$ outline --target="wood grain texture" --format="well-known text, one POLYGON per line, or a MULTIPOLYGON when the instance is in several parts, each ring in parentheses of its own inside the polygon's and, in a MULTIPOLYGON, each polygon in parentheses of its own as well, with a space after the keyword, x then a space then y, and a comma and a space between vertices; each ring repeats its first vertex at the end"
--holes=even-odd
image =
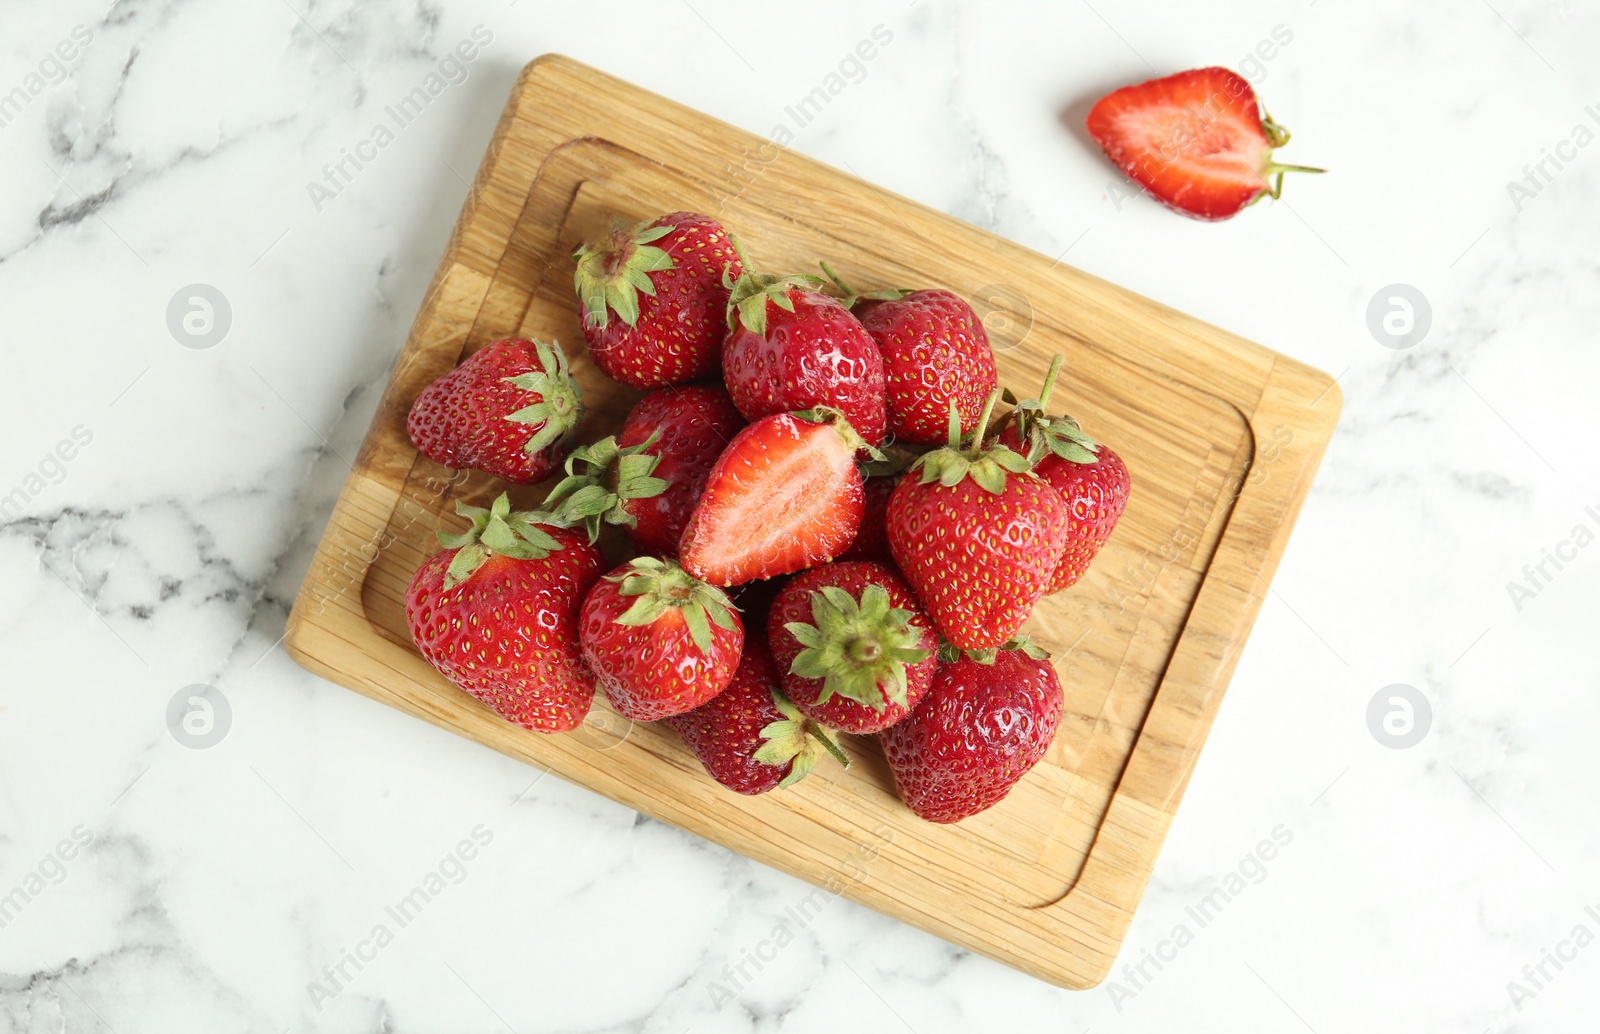
MULTIPOLYGON (((1341 407, 1331 378, 1290 359, 559 56, 531 63, 518 82, 291 614, 286 643, 297 662, 324 676, 771 865, 1058 985, 1081 988, 1097 984, 1110 969, 1341 407), (565 343, 588 403, 584 440, 614 432, 636 393, 602 378, 583 351, 572 290, 571 248, 618 216, 640 219, 683 208, 711 212, 740 234, 756 262, 772 270, 810 270, 824 256, 855 286, 942 286, 966 295, 987 318, 1003 382, 1029 394, 1057 352, 1068 359, 1057 403, 1125 457, 1135 490, 1116 533, 1081 584, 1042 603, 1026 630, 1051 652, 1066 691, 1066 717, 1049 755, 998 807, 952 827, 923 823, 897 802, 882 754, 869 738, 850 741, 853 767, 823 766, 800 786, 751 800, 718 788, 667 730, 627 723, 600 702, 577 733, 546 737, 505 724, 432 670, 411 646, 403 617, 403 590, 443 529, 460 530, 455 501, 486 502, 504 486, 481 474, 448 471, 419 456, 404 435, 405 412, 422 388, 484 343, 509 335, 553 337, 565 343)), ((512 491, 527 506, 543 498, 543 486, 512 491)))

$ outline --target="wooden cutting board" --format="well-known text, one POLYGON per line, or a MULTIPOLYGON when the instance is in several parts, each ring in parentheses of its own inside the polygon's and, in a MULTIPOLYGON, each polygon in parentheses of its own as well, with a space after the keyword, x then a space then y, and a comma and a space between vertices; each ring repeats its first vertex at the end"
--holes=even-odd
MULTIPOLYGON (((1064 987, 1092 987, 1109 972, 1341 407, 1338 386, 1323 373, 561 56, 537 59, 520 76, 289 619, 286 646, 300 664, 321 675, 901 920, 1064 987), (408 641, 402 593, 441 529, 460 530, 455 501, 485 503, 504 486, 481 474, 451 472, 419 456, 405 435, 404 416, 419 390, 483 344, 505 336, 557 338, 565 345, 588 402, 582 441, 613 433, 637 394, 600 376, 581 347, 569 253, 618 215, 637 220, 684 208, 713 214, 738 233, 761 268, 807 271, 823 256, 854 286, 941 286, 963 294, 985 315, 1004 383, 1031 394, 1054 353, 1067 356, 1057 405, 1118 451, 1132 472, 1133 497, 1115 534, 1082 583, 1042 603, 1026 630, 1053 655, 1067 697, 1063 725, 1049 754, 998 807, 951 827, 922 822, 899 803, 875 740, 851 740, 852 768, 824 765, 797 788, 746 799, 714 784, 668 730, 624 721, 599 698, 587 724, 572 734, 545 737, 504 723, 433 671, 408 641)), ((513 501, 532 507, 544 497, 542 487, 513 490, 513 501)))

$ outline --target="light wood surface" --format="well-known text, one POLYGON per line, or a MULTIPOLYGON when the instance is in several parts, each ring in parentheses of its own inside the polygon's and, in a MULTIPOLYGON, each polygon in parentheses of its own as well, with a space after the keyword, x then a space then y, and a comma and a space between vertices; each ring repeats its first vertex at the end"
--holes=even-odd
MULTIPOLYGON (((1339 388, 1323 373, 560 56, 535 60, 520 77, 290 617, 286 644, 298 663, 328 678, 968 948, 1065 987, 1090 987, 1105 978, 1123 938, 1340 409, 1339 388), (1052 654, 1066 691, 1066 716, 1049 756, 996 808, 951 827, 923 823, 897 802, 885 763, 873 740, 851 740, 852 768, 824 765, 796 788, 747 799, 717 787, 667 730, 625 722, 599 701, 584 728, 565 736, 543 736, 507 725, 433 671, 409 643, 402 592, 442 529, 459 530, 455 500, 486 501, 504 486, 481 474, 451 472, 419 456, 404 435, 405 412, 423 387, 481 345, 507 335, 557 337, 566 347, 588 402, 583 440, 614 432, 636 394, 601 377, 581 347, 569 252, 617 215, 637 220, 682 208, 714 214, 742 237, 757 264, 774 271, 812 271, 823 256, 854 286, 949 287, 986 312, 1003 382, 1031 395, 1057 351, 1068 359, 1055 404, 1123 455, 1133 477, 1132 500, 1115 534, 1082 583, 1042 603, 1026 630, 1052 654)), ((540 487, 513 490, 514 500, 532 506, 544 496, 540 487)))

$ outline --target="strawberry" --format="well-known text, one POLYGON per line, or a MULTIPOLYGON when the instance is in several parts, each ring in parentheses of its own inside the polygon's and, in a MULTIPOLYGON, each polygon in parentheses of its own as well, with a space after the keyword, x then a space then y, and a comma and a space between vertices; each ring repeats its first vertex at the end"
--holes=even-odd
POLYGON ((691 710, 722 691, 738 665, 744 638, 744 629, 723 591, 696 579, 674 562, 641 556, 613 570, 596 584, 583 603, 579 621, 579 639, 583 655, 617 712, 633 721, 653 721, 691 710))
POLYGON ((845 296, 843 300, 876 343, 884 362, 889 435, 899 441, 935 446, 944 442, 952 403, 963 423, 970 425, 980 413, 985 400, 998 384, 993 354, 982 322, 969 304, 950 290, 932 289, 911 291, 892 289, 858 295, 823 262, 824 273, 845 296))
POLYGON ((1228 69, 1213 67, 1183 72, 1116 90, 1097 101, 1087 116, 1087 130, 1113 162, 1163 204, 1186 215, 1205 220, 1225 220, 1266 195, 1280 197, 1284 171, 1323 172, 1316 168, 1275 163, 1272 151, 1288 142, 1291 134, 1269 118, 1248 81, 1228 69))
POLYGON ((858 735, 877 732, 904 718, 916 705, 933 678, 938 642, 933 626, 908 585, 891 568, 871 562, 843 562, 816 567, 792 578, 775 599, 768 625, 769 645, 787 695, 804 715, 825 725, 858 735))
POLYGON ((724 691, 692 711, 666 718, 666 722, 718 783, 741 794, 754 795, 794 784, 809 774, 824 751, 847 767, 849 759, 827 731, 804 717, 781 692, 772 662, 760 638, 747 639, 740 663, 724 691))
POLYGON ((695 213, 679 212, 631 227, 616 223, 606 238, 580 246, 575 252, 575 289, 583 307, 582 331, 596 365, 611 378, 636 388, 649 389, 709 377, 719 370, 728 290, 722 278, 741 275, 741 261, 730 245, 728 233, 715 219, 695 213))
POLYGON ((414 575, 404 598, 409 630, 423 657, 451 681, 512 723, 540 732, 568 731, 583 722, 593 698, 595 682, 580 653, 576 626, 580 604, 604 567, 599 552, 579 533, 550 523, 548 514, 511 511, 508 497, 502 493, 488 509, 457 503, 457 512, 473 521, 471 529, 460 535, 439 535, 446 549, 427 560, 414 575))
POLYGON ((643 446, 642 452, 660 458, 653 475, 667 483, 665 491, 654 497, 629 499, 623 506, 634 521, 627 534, 639 552, 675 557, 683 530, 700 495, 712 465, 745 422, 726 391, 719 386, 692 386, 663 388, 642 397, 627 415, 616 441, 623 447, 643 446))
POLYGON ((754 272, 746 260, 744 274, 731 284, 727 317, 729 332, 723 348, 723 376, 737 408, 751 421, 777 413, 826 406, 840 410, 867 444, 877 446, 885 438, 887 422, 883 360, 872 338, 844 304, 818 290, 823 281, 811 276, 777 277, 754 272))
POLYGON ((1090 439, 1071 417, 1045 415, 1045 408, 1064 357, 1057 356, 1050 367, 1039 399, 1020 402, 999 439, 1002 444, 1027 454, 1035 472, 1060 492, 1069 514, 1067 542, 1045 594, 1057 593, 1078 581, 1112 533, 1126 506, 1131 492, 1131 479, 1126 465, 1110 447, 1090 439))
POLYGON ((848 545, 859 529, 864 508, 862 479, 854 460, 857 450, 868 448, 841 413, 822 408, 797 414, 777 414, 760 419, 738 433, 713 466, 698 504, 689 519, 679 546, 683 567, 693 575, 718 586, 727 586, 796 571, 830 560, 848 545))
POLYGON ((407 417, 407 432, 415 446, 427 457, 452 469, 478 469, 515 484, 530 484, 543 480, 558 464, 572 440, 584 411, 580 390, 557 343, 510 339, 489 343, 425 389, 414 402, 407 417))
POLYGON ((967 657, 941 661, 926 696, 909 717, 879 734, 900 797, 915 814, 936 824, 956 822, 993 806, 1045 755, 1059 726, 1064 698, 1058 678, 1042 651, 1024 646, 999 650, 987 663, 967 657))
POLYGON ((1031 472, 1026 458, 1002 445, 985 446, 983 436, 999 393, 992 393, 981 415, 969 449, 961 450, 959 422, 951 416, 948 447, 922 455, 902 478, 890 501, 887 521, 889 541, 896 562, 950 643, 963 650, 997 647, 1015 635, 1047 587, 1066 540, 1068 515, 1058 491, 1031 472))

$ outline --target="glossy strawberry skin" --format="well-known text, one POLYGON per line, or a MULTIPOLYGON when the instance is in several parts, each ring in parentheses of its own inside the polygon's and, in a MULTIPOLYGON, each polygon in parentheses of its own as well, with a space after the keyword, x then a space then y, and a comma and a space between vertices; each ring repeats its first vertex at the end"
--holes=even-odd
POLYGON ((773 414, 827 405, 842 411, 857 433, 871 446, 883 442, 888 425, 883 360, 873 339, 840 301, 817 292, 796 288, 786 293, 795 310, 791 313, 768 301, 764 334, 757 334, 738 322, 729 332, 723 349, 723 375, 730 394, 739 410, 751 421, 773 414))
POLYGON ((1046 754, 1060 723, 1064 696, 1058 679, 1048 660, 1034 660, 1017 650, 1000 650, 991 666, 966 659, 940 664, 927 694, 910 716, 879 735, 901 799, 921 818, 938 824, 955 822, 994 806, 1046 754))
POLYGON ((754 754, 762 745, 761 730, 784 717, 773 702, 772 689, 778 686, 777 673, 764 643, 756 636, 747 641, 736 670, 723 691, 695 709, 665 719, 665 724, 672 729, 718 783, 741 794, 756 795, 775 789, 792 768, 792 763, 774 766, 754 760, 754 754))
POLYGON ((870 561, 887 564, 893 562, 888 542, 887 519, 888 505, 899 479, 899 475, 881 475, 866 478, 864 485, 864 513, 857 535, 846 549, 837 556, 836 561, 870 561))
MULTIPOLYGON (((1101 443, 1094 463, 1078 464, 1048 452, 1034 467, 1035 472, 1060 492, 1069 514, 1067 541, 1045 594, 1062 591, 1080 580, 1113 531, 1125 509, 1131 493, 1131 478, 1126 465, 1112 449, 1101 443)), ((1014 427, 1007 426, 1000 439, 1003 444, 1016 449, 1018 440, 1014 427)))
POLYGON ((937 665, 937 636, 931 619, 925 614, 910 586, 890 567, 872 562, 834 562, 804 572, 790 579, 774 600, 768 622, 768 644, 785 692, 801 712, 820 724, 855 734, 869 734, 884 730, 907 716, 929 687, 937 665), (796 675, 788 669, 803 648, 786 626, 790 622, 812 623, 811 593, 825 586, 837 586, 858 600, 868 584, 878 584, 888 591, 891 606, 912 611, 911 626, 924 630, 920 647, 928 652, 927 660, 906 667, 906 705, 888 701, 883 711, 836 694, 819 705, 824 680, 796 675))
POLYGON ((787 413, 764 417, 740 431, 715 463, 679 545, 683 567, 693 575, 720 587, 797 571, 827 561, 844 549, 859 530, 864 508, 863 480, 854 462, 855 451, 829 423, 813 423, 787 413))
POLYGON ((889 435, 895 440, 928 445, 942 445, 947 439, 949 406, 954 402, 964 427, 972 426, 998 381, 992 350, 980 319, 967 302, 946 289, 918 290, 896 301, 872 300, 858 302, 853 311, 878 346, 884 361, 889 435))
MULTIPOLYGON (((1087 117, 1087 130, 1114 163, 1164 205, 1190 217, 1213 221, 1229 218, 1273 188, 1270 178, 1277 168, 1271 160, 1274 147, 1254 90, 1246 79, 1224 68, 1203 68, 1124 87, 1098 100, 1087 117)), ((1287 142, 1287 132, 1271 127, 1282 136, 1276 143, 1287 142)))
MULTIPOLYGON (((636 598, 622 595, 619 583, 608 577, 596 582, 584 601, 579 617, 579 638, 584 658, 618 714, 635 721, 655 721, 693 709, 723 690, 739 662, 745 633, 737 615, 731 616, 735 627, 728 630, 711 623, 711 651, 703 654, 693 641, 681 611, 670 608, 650 625, 630 626, 615 621, 632 606, 636 598)), ((612 572, 613 576, 627 573, 626 563, 612 572)))
POLYGON ((613 312, 603 328, 596 327, 590 319, 581 319, 584 337, 596 365, 610 378, 642 390, 685 383, 714 376, 720 371, 728 291, 722 284, 725 269, 737 278, 743 265, 729 242, 727 231, 716 219, 697 213, 677 212, 653 221, 652 226, 672 226, 676 229, 653 243, 674 258, 674 268, 646 273, 655 289, 655 295, 638 295, 639 317, 631 328, 613 312))
POLYGON ((425 389, 413 404, 407 418, 407 433, 419 450, 430 459, 453 469, 478 469, 514 484, 536 484, 556 469, 567 452, 560 442, 531 454, 525 448, 541 427, 506 419, 512 414, 543 399, 542 395, 512 385, 507 380, 540 369, 533 341, 509 339, 488 344, 425 389))
POLYGON ((676 556, 684 528, 700 496, 713 464, 746 422, 724 389, 709 384, 661 388, 642 397, 629 413, 618 436, 618 445, 628 447, 642 444, 653 434, 659 434, 658 441, 643 452, 660 458, 653 475, 668 481, 668 488, 659 496, 626 500, 624 507, 637 523, 627 533, 636 550, 656 556, 676 556))
POLYGON ((582 533, 567 529, 545 528, 562 546, 543 560, 521 560, 493 554, 466 580, 450 589, 443 588, 445 572, 457 551, 449 548, 433 556, 418 569, 406 593, 406 612, 411 634, 423 657, 446 677, 508 721, 538 732, 564 732, 581 724, 592 702, 596 682, 580 653, 577 624, 581 601, 603 571, 602 557, 582 533))
POLYGON ((1027 475, 1008 476, 1003 494, 994 495, 967 478, 948 488, 935 481, 924 485, 914 471, 902 477, 890 501, 887 524, 891 550, 898 566, 948 641, 961 650, 995 648, 1016 635, 1047 587, 1066 542, 1069 515, 1058 491, 1041 479, 1027 475))

